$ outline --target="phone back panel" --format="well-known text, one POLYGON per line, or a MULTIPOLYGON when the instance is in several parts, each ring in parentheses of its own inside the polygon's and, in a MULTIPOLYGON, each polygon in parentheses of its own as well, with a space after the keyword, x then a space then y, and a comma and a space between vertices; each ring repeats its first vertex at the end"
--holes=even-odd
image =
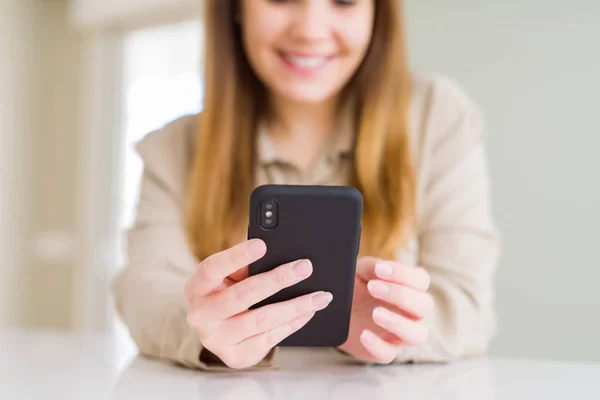
POLYGON ((251 195, 248 237, 263 239, 267 246, 267 253, 262 259, 249 266, 249 274, 254 275, 265 272, 283 264, 300 259, 310 259, 313 265, 313 274, 307 279, 289 288, 285 289, 252 307, 257 308, 265 305, 288 300, 317 291, 330 291, 333 295, 333 300, 325 310, 319 311, 309 323, 278 345, 283 346, 339 346, 347 340, 352 302, 357 257, 360 241, 363 200, 359 191, 351 187, 327 186, 265 185, 255 189, 251 195), (261 210, 260 205, 267 200, 275 200, 278 204, 278 226, 271 230, 265 230, 259 224, 261 210))

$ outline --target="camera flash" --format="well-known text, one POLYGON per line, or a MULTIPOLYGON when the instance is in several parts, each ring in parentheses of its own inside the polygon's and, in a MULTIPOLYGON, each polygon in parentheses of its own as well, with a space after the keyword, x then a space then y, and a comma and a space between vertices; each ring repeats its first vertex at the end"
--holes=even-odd
POLYGON ((269 218, 274 214, 270 211, 267 211, 265 214, 266 217, 269 218))

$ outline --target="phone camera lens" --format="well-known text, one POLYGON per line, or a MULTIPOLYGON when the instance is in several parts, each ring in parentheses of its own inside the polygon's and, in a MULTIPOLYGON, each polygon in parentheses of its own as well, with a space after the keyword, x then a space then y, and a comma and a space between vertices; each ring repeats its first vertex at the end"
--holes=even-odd
POLYGON ((279 206, 276 200, 272 199, 268 199, 260 204, 259 213, 259 223, 262 228, 266 230, 271 230, 276 229, 279 224, 279 206))

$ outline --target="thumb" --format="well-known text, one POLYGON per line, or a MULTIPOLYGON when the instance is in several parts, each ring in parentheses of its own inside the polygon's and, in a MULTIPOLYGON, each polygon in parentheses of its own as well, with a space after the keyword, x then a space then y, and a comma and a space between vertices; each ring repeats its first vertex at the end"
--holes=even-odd
POLYGON ((378 262, 382 261, 381 259, 373 257, 362 257, 358 259, 356 269, 356 275, 360 278, 365 281, 370 281, 368 280, 376 279, 375 268, 378 262))

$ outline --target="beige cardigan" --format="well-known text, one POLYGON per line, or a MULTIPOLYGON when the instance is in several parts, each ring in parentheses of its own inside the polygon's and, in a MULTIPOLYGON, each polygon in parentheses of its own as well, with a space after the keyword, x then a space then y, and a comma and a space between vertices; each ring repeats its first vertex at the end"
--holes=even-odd
MULTIPOLYGON (((414 90, 410 112, 410 137, 417 178, 417 232, 410 248, 398 253, 397 259, 407 264, 422 266, 430 272, 432 283, 430 291, 436 301, 435 312, 424 322, 430 327, 430 339, 423 346, 403 348, 398 355, 397 362, 446 361, 485 352, 495 331, 495 319, 493 309, 495 268, 499 251, 499 239, 491 213, 489 180, 484 142, 485 128, 481 113, 461 88, 446 78, 438 75, 417 75, 414 79, 414 90)), ((177 120, 146 136, 136 147, 145 165, 142 181, 136 221, 128 233, 128 265, 115 280, 114 291, 117 308, 142 354, 200 369, 222 369, 201 362, 199 356, 203 348, 194 331, 188 327, 186 320, 188 305, 184 296, 184 285, 199 262, 187 246, 184 219, 187 179, 192 156, 196 116, 188 116, 177 120)), ((266 135, 260 135, 259 151, 258 183, 305 183, 342 184, 351 166, 350 161, 340 164, 322 163, 311 176, 297 179, 284 172, 266 135)), ((351 147, 347 128, 341 128, 337 141, 330 145, 332 154, 342 160, 351 147)), ((273 367, 276 350, 255 368, 273 367)))

